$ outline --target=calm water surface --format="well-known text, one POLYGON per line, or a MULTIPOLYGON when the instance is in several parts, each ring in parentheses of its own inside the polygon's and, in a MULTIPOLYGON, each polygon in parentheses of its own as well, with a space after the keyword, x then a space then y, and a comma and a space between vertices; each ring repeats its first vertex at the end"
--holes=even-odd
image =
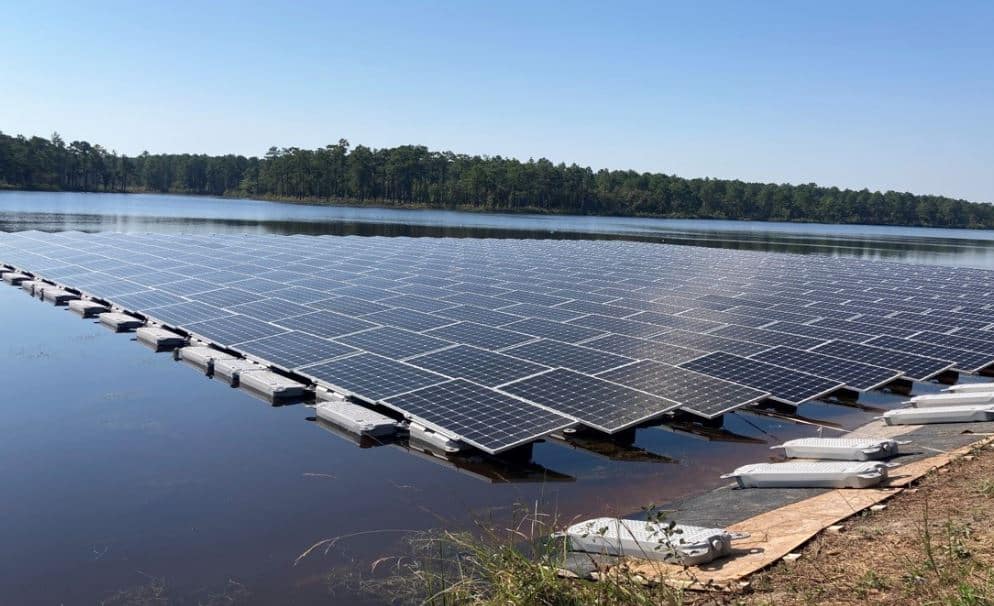
MULTIPOLYGON (((638 430, 634 443, 613 451, 606 442, 570 446, 550 441, 536 446, 530 467, 500 468, 477 464, 460 470, 389 445, 361 449, 309 420, 311 409, 300 405, 275 409, 103 328, 4 285, 0 289, 0 311, 7 320, 0 351, 5 380, 4 423, 0 424, 0 542, 6 553, 0 572, 0 604, 61 604, 126 603, 119 592, 160 583, 173 603, 202 604, 221 594, 237 592, 239 604, 385 602, 328 582, 329 571, 367 573, 372 560, 404 552, 401 531, 471 527, 475 520, 506 519, 517 503, 571 517, 629 513, 650 502, 661 503, 719 485, 718 475, 744 462, 764 460, 772 443, 817 432, 813 426, 740 413, 727 416, 728 440, 710 441, 657 426, 638 430), (294 566, 294 559, 315 541, 349 535, 327 553, 319 552, 294 566)), ((519 216, 305 206, 185 197, 0 192, 0 229, 314 233, 480 237, 614 237, 994 268, 994 239, 989 232, 720 222, 519 216)), ((847 428, 861 424, 880 412, 815 402, 801 407, 798 414, 847 428)), ((860 402, 884 409, 899 405, 900 396, 873 392, 860 402)), ((917 392, 938 390, 935 385, 916 385, 917 392)))

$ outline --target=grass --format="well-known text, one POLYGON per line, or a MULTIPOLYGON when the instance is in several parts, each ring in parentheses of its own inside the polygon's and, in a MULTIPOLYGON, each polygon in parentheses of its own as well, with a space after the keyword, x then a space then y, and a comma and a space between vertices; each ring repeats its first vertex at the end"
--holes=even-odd
POLYGON ((683 592, 663 585, 649 585, 619 569, 595 582, 566 578, 560 573, 567 555, 565 541, 548 539, 554 530, 562 528, 552 517, 521 509, 514 524, 504 527, 491 524, 479 525, 475 532, 454 532, 442 531, 409 533, 405 539, 406 553, 376 561, 364 575, 356 571, 332 573, 328 579, 333 591, 342 588, 376 597, 394 604, 414 604, 430 606, 504 606, 514 604, 553 606, 576 606, 594 604, 606 606, 638 605, 659 605, 674 606, 686 603, 683 592))
MULTIPOLYGON (((588 580, 565 578, 559 573, 567 553, 563 542, 543 540, 563 525, 552 517, 522 511, 513 525, 480 524, 475 532, 409 533, 402 554, 379 560, 364 571, 337 572, 327 577, 331 588, 345 587, 394 604, 415 604, 431 606, 469 606, 678 605, 860 605, 867 604, 949 606, 994 606, 994 449, 989 446, 921 480, 916 487, 892 498, 885 510, 853 516, 839 533, 824 533, 801 549, 802 557, 793 563, 782 562, 752 578, 750 587, 737 593, 683 591, 658 584, 648 584, 619 565, 588 580)), ((666 524, 649 510, 650 520, 666 524)))

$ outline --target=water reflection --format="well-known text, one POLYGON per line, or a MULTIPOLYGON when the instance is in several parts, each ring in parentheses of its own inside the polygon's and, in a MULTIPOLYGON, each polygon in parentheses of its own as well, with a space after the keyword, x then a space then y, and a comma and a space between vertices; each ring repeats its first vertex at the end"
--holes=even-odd
POLYGON ((994 232, 987 230, 932 229, 882 226, 796 224, 789 223, 543 215, 514 215, 433 210, 411 210, 303 205, 203 197, 136 194, 132 195, 25 192, 0 192, 0 230, 86 231, 317 234, 402 237, 618 239, 747 250, 854 257, 919 263, 994 268, 994 232))

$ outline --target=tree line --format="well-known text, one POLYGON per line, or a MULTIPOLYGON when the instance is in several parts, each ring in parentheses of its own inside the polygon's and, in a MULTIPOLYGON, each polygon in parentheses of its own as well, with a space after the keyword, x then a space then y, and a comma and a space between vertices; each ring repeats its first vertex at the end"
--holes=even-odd
POLYGON ((344 139, 316 150, 271 147, 262 158, 236 155, 161 154, 121 155, 85 141, 65 142, 56 132, 50 139, 0 134, 0 188, 109 192, 159 192, 358 204, 445 208, 465 208, 509 212, 553 212, 612 215, 985 228, 994 228, 994 206, 946 197, 896 192, 875 192, 814 185, 767 184, 708 178, 689 179, 665 174, 618 170, 598 170, 541 159, 524 162, 498 156, 471 156, 410 145, 380 149, 351 144, 344 139))

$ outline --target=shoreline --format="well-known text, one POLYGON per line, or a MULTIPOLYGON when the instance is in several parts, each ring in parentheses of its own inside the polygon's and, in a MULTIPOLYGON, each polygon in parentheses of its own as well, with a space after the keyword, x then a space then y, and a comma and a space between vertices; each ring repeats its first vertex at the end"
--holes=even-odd
POLYGON ((118 190, 71 190, 63 189, 14 187, 0 183, 0 191, 53 193, 106 194, 137 194, 166 196, 171 195, 197 198, 231 200, 246 200, 290 204, 304 206, 417 211, 422 210, 518 216, 525 215, 556 217, 622 218, 699 221, 718 221, 739 222, 745 224, 778 223, 794 225, 833 225, 852 226, 966 230, 971 231, 990 231, 994 228, 977 225, 946 226, 917 223, 898 223, 832 222, 782 218, 772 218, 760 220, 748 218, 678 214, 627 213, 579 213, 567 210, 549 209, 537 207, 491 208, 469 204, 443 205, 391 202, 383 200, 372 200, 365 202, 357 200, 328 198, 304 198, 281 196, 261 196, 241 192, 219 195, 181 191, 159 191, 138 189, 118 190))

